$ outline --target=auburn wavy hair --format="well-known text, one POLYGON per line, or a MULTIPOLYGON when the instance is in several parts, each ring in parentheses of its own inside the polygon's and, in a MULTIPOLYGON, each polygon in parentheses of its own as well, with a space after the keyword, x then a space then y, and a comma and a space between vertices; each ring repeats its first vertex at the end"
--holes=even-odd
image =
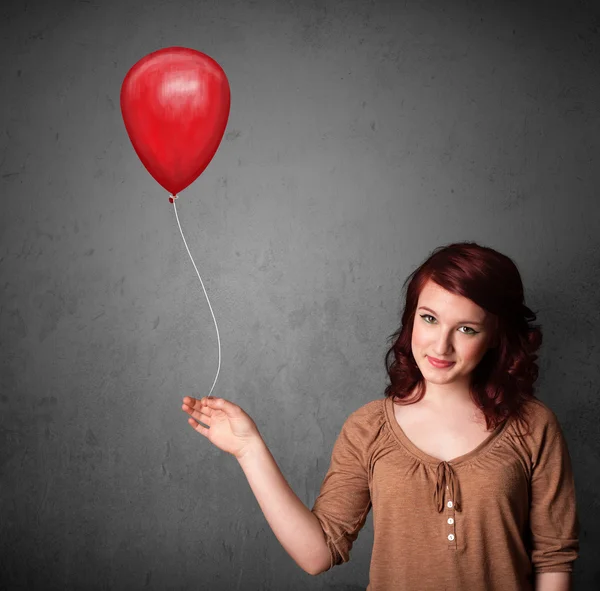
POLYGON ((543 340, 540 325, 531 325, 537 315, 524 304, 524 291, 521 277, 516 265, 510 258, 489 247, 481 246, 474 242, 460 242, 436 248, 426 261, 409 275, 403 286, 406 293, 400 328, 387 339, 393 342, 385 357, 385 365, 391 383, 385 388, 385 395, 401 405, 417 403, 425 394, 424 379, 413 356, 411 344, 413 324, 419 296, 426 283, 431 280, 449 292, 469 299, 491 315, 495 332, 493 348, 489 349, 471 375, 471 398, 484 414, 488 430, 496 428, 500 423, 514 415, 527 423, 523 407, 525 401, 535 399, 534 384, 538 377, 537 352, 543 340))

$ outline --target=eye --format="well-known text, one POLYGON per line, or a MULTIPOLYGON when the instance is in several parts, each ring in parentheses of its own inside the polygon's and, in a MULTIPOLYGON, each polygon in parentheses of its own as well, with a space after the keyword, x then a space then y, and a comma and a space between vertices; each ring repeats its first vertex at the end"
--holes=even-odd
MULTIPOLYGON (((472 332, 463 332, 463 334, 474 335, 479 333, 472 328, 465 326, 459 328, 465 328, 472 332)), ((435 318, 431 315, 427 314, 420 315, 420 317, 424 319, 424 321, 429 324, 433 323, 426 319, 431 318, 435 320, 435 318)))
POLYGON ((464 326, 460 328, 465 328, 472 332, 464 333, 462 334, 466 334, 473 335, 478 334, 478 332, 471 328, 466 326, 464 326))

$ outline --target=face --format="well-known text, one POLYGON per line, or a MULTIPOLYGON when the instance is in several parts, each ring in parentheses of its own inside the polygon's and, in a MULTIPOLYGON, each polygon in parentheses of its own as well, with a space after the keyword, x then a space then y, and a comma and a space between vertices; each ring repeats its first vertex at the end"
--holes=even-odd
POLYGON ((484 310, 468 299, 449 292, 430 280, 423 289, 419 297, 413 325, 412 340, 412 352, 418 366, 426 381, 435 385, 451 384, 468 387, 471 373, 479 363, 492 343, 493 334, 491 317, 484 310), (433 366, 428 357, 455 362, 448 368, 440 368, 433 366))

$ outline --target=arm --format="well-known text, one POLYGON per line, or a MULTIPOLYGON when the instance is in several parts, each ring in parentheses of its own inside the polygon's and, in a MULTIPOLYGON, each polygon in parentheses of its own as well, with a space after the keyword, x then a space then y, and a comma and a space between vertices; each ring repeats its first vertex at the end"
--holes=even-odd
POLYGON ((534 450, 532 469, 530 507, 530 528, 532 544, 531 560, 536 582, 540 577, 541 589, 563 589, 563 586, 554 587, 554 582, 564 580, 567 574, 573 572, 573 564, 579 553, 579 525, 574 478, 568 447, 557 419, 552 415, 550 420, 538 438, 538 443, 534 450))
POLYGON ((329 568, 331 560, 324 532, 317 518, 301 501, 288 484, 263 440, 259 439, 238 461, 263 512, 273 532, 285 550, 304 571, 312 575, 318 574, 329 568))
POLYGON ((544 573, 537 573, 535 577, 535 591, 571 591, 571 573, 567 572, 546 572, 544 573))

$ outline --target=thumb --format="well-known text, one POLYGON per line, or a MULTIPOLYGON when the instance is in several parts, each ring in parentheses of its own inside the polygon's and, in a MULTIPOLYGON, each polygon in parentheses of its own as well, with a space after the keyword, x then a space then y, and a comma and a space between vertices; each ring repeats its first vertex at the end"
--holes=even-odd
POLYGON ((238 407, 234 404, 227 400, 222 398, 208 397, 206 402, 213 408, 220 409, 224 411, 228 415, 234 415, 237 411, 238 407))

